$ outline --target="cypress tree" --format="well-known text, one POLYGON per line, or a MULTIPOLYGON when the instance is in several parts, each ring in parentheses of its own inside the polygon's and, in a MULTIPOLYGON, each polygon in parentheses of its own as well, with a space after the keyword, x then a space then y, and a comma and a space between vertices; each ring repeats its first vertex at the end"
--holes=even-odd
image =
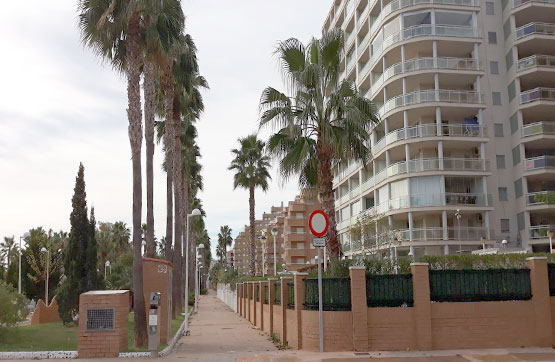
POLYGON ((86 256, 87 284, 88 283, 86 290, 94 290, 101 289, 102 287, 101 279, 99 275, 97 267, 98 267, 97 245, 95 231, 96 233, 96 222, 95 218, 94 207, 91 207, 90 218, 90 225, 88 242, 86 256))
POLYGON ((84 166, 80 163, 74 189, 74 194, 72 198, 72 211, 70 215, 70 220, 71 228, 68 243, 64 251, 64 269, 65 279, 58 295, 59 311, 64 323, 72 322, 74 317, 78 312, 80 294, 89 290, 87 254, 91 231, 91 226, 87 214, 87 207, 84 174, 84 166))

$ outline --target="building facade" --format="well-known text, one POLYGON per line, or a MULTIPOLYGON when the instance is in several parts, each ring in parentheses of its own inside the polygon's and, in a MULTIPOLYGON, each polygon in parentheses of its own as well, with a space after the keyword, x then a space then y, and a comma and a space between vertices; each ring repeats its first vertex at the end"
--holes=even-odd
POLYGON ((366 165, 354 162, 341 164, 336 167, 334 181, 336 214, 341 242, 346 255, 363 252, 417 256, 465 253, 507 240, 509 246, 522 247, 536 251, 547 250, 547 229, 555 223, 555 206, 542 201, 542 195, 555 189, 555 23, 555 2, 551 0, 335 0, 322 29, 342 28, 345 32, 345 48, 340 77, 354 82, 361 93, 376 105, 381 122, 373 126, 368 145, 372 150, 372 160, 366 165), (367 220, 365 238, 352 233, 361 220, 367 220))

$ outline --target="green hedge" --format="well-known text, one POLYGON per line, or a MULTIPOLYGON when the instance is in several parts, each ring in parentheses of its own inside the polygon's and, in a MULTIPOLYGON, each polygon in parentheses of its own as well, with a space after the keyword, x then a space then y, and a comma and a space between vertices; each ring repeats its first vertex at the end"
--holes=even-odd
MULTIPOLYGON (((346 311, 351 310, 351 291, 350 278, 322 278, 322 291, 323 311, 346 311)), ((318 285, 318 279, 308 278, 305 281, 305 301, 304 305, 307 310, 319 310, 318 285)))
POLYGON ((274 285, 275 286, 274 303, 276 305, 281 305, 281 281, 276 281, 274 285))
POLYGON ((366 274, 367 307, 398 307, 402 306, 413 307, 413 293, 412 274, 374 275, 370 275, 366 274))
POLYGON ((294 309, 295 304, 294 299, 294 283, 292 282, 288 282, 288 290, 289 288, 288 295, 288 308, 290 309, 294 309))

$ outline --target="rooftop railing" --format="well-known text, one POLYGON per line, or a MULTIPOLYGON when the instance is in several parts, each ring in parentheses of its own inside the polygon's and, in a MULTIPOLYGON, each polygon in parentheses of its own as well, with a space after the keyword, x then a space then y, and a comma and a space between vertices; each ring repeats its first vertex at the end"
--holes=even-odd
POLYGON ((538 100, 542 100, 555 101, 555 88, 546 88, 538 87, 525 92, 521 92, 520 97, 520 103, 523 104, 538 100))
POLYGON ((533 55, 519 60, 517 64, 517 71, 520 71, 535 67, 555 67, 555 56, 545 55, 533 55))
POLYGON ((540 134, 551 135, 555 135, 555 121, 542 121, 524 125, 523 124, 522 133, 522 137, 527 137, 536 135, 540 134))
POLYGON ((527 158, 525 161, 524 165, 525 171, 528 171, 540 169, 548 169, 555 168, 555 156, 545 155, 547 156, 542 156, 531 158, 527 158))
POLYGON ((533 22, 517 28, 515 32, 515 36, 516 40, 520 39, 526 36, 534 34, 549 35, 555 35, 555 24, 547 23, 533 22))

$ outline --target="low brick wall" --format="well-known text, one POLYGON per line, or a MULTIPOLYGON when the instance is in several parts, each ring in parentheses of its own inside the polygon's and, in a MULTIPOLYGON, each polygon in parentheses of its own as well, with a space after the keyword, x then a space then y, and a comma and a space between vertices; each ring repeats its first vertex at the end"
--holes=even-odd
MULTIPOLYGON (((350 267, 351 291, 351 311, 324 311, 324 351, 417 350, 430 350, 476 348, 547 347, 555 346, 555 297, 549 296, 549 284, 546 258, 529 258, 528 262, 532 299, 524 301, 452 302, 430 302, 430 290, 429 269, 427 264, 411 263, 413 298, 413 307, 367 307, 365 268, 350 267)), ((308 275, 296 272, 293 277, 294 285, 294 310, 287 307, 289 301, 287 284, 291 279, 282 278, 281 285, 282 306, 273 305, 274 297, 271 291, 269 303, 260 308, 264 295, 258 303, 253 302, 255 285, 262 286, 264 282, 241 283, 236 287, 244 292, 239 300, 250 308, 250 322, 262 327, 267 334, 275 333, 292 348, 319 351, 319 320, 317 311, 304 310, 304 279, 308 275), (252 291, 249 303, 248 291, 252 291), (255 323, 255 307, 258 311, 255 323)), ((272 292, 274 281, 270 280, 267 284, 272 292)))

